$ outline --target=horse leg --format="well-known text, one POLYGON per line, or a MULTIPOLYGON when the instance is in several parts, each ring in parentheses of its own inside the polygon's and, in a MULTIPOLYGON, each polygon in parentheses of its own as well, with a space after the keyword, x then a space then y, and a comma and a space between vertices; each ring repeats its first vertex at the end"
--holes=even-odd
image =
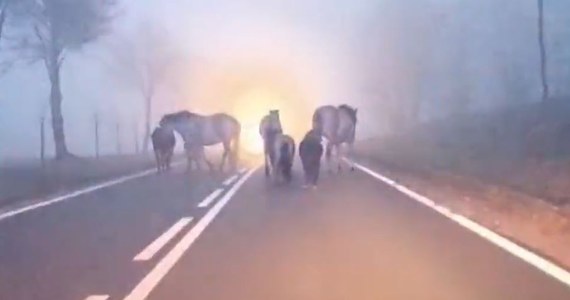
POLYGON ((277 182, 278 172, 278 167, 273 165, 270 165, 270 177, 269 177, 272 182, 277 182))
POLYGON ((331 143, 327 143, 326 145, 325 152, 325 158, 327 163, 327 167, 330 173, 334 172, 332 170, 332 145, 331 143))
POLYGON ((350 172, 355 171, 354 162, 352 161, 353 157, 354 145, 352 141, 348 146, 347 161, 350 165, 350 172))
POLYGON ((290 183, 292 179, 292 164, 291 166, 288 162, 284 167, 283 172, 283 177, 286 183, 290 183))
POLYGON ((199 161, 197 161, 197 164, 204 163, 207 165, 210 172, 213 172, 214 167, 213 166, 213 165, 207 158, 204 152, 205 151, 201 151, 199 155, 199 161))
POLYGON ((237 170, 239 157, 239 133, 238 135, 234 137, 230 151, 230 160, 232 172, 234 172, 237 170))
POLYGON ((202 167, 201 160, 197 159, 194 159, 194 164, 195 162, 198 171, 200 172, 202 171, 202 167))
POLYGON ((223 145, 224 150, 221 163, 220 166, 220 172, 223 172, 226 161, 227 160, 229 155, 230 155, 230 146, 229 142, 224 142, 223 145))
MULTIPOLYGON (((271 157, 269 152, 270 150, 268 146, 269 145, 264 145, 264 159, 265 171, 265 175, 266 177, 270 177, 272 169, 271 161, 271 157)), ((264 142, 265 144, 265 141, 264 142)))
POLYGON ((268 156, 267 152, 265 150, 264 152, 264 160, 265 176, 268 177, 269 177, 270 173, 269 167, 268 156))
POLYGON ((342 144, 338 144, 336 147, 336 153, 335 158, 337 165, 337 171, 339 174, 342 170, 342 144))
POLYGON ((160 171, 160 162, 159 157, 157 152, 156 151, 154 152, 155 158, 157 169, 157 173, 161 172, 160 171))
POLYGON ((186 172, 189 173, 191 172, 192 166, 192 154, 190 150, 186 150, 187 165, 186 172))
POLYGON ((173 152, 169 150, 167 153, 166 160, 165 164, 166 164, 165 168, 168 172, 171 168, 171 162, 173 154, 173 152))
POLYGON ((207 166, 210 173, 214 172, 215 168, 214 164, 212 162, 205 158, 204 160, 207 166))

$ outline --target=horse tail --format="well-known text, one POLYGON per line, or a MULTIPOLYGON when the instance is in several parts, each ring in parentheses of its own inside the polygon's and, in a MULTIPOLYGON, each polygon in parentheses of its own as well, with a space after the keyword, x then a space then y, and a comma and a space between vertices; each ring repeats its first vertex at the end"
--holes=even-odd
POLYGON ((279 149, 280 153, 280 158, 279 163, 285 179, 288 181, 292 180, 291 179, 291 173, 293 157, 294 145, 291 145, 291 143, 287 141, 282 143, 279 149))

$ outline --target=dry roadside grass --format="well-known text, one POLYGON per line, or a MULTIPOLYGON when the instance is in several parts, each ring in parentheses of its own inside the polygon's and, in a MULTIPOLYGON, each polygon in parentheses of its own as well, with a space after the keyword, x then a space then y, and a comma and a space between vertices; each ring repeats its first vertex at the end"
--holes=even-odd
POLYGON ((356 147, 362 156, 369 158, 370 162, 405 185, 494 230, 546 255, 570 268, 570 98, 510 106, 486 112, 464 112, 401 129, 385 137, 362 142, 356 147))
MULTIPOLYGON (((92 158, 78 158, 60 162, 48 161, 43 168, 38 160, 21 161, 0 165, 0 209, 6 209, 20 205, 26 201, 34 202, 47 196, 60 194, 86 186, 155 167, 155 162, 153 154, 145 155, 104 156, 98 159, 92 158)), ((261 156, 245 153, 240 153, 240 166, 249 168, 259 166, 262 161, 261 156)), ((219 149, 211 149, 207 154, 209 160, 218 168, 221 158, 219 149)), ((183 155, 179 154, 175 159, 185 163, 183 155)))
POLYGON ((0 207, 10 206, 24 200, 29 200, 33 198, 38 198, 48 195, 60 193, 94 183, 154 167, 154 159, 150 156, 142 156, 126 155, 124 156, 108 156, 97 159, 93 158, 78 158, 60 162, 48 161, 44 167, 37 161, 29 161, 17 162, 0 166, 0 207))

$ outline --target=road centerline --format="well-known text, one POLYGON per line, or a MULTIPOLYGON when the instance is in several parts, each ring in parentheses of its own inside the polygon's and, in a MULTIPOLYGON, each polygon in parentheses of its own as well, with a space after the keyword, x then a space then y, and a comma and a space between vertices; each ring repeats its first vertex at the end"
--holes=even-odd
POLYGON ((223 189, 221 188, 219 188, 215 190, 210 194, 203 200, 198 204, 198 207, 202 208, 207 207, 217 198, 223 193, 223 189))
POLYGON ((123 300, 145 300, 158 284, 167 274, 187 251, 217 215, 239 190, 242 185, 248 180, 257 168, 253 168, 240 179, 195 225, 155 266, 134 288, 123 300))
POLYGON ((228 186, 234 183, 238 178, 238 174, 236 174, 226 179, 223 183, 224 186, 228 186))
POLYGON ((194 219, 191 217, 184 217, 179 220, 174 224, 166 231, 162 234, 138 254, 134 257, 133 261, 147 261, 151 259, 173 238, 185 227, 194 219))
POLYGON ((109 295, 91 295, 84 299, 87 300, 107 300, 109 297, 109 295))

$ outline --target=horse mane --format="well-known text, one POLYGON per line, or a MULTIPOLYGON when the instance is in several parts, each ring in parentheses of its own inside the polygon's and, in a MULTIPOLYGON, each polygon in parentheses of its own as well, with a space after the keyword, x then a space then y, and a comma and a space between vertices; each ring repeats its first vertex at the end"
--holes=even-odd
POLYGON ((339 105, 338 108, 340 110, 344 110, 350 117, 354 124, 358 123, 357 122, 356 109, 346 104, 341 104, 343 105, 339 105))
POLYGON ((190 119, 200 116, 197 114, 186 110, 182 110, 174 113, 166 114, 162 117, 161 121, 177 121, 186 119, 190 119))

